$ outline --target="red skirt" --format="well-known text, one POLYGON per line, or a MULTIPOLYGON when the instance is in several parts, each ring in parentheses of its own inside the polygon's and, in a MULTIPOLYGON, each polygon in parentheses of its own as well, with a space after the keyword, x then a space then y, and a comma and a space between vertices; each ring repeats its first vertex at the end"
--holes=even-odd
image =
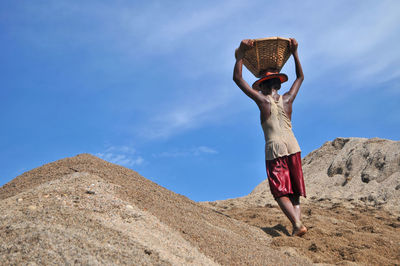
POLYGON ((292 194, 300 196, 306 197, 306 194, 302 169, 300 152, 290 155, 277 158, 273 160, 266 160, 266 166, 268 177, 269 184, 271 192, 275 199, 285 195, 292 194))

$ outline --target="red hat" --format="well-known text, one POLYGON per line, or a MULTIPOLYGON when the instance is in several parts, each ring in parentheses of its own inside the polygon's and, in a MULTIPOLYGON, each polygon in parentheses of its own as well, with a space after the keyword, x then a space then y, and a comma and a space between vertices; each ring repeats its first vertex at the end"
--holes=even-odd
POLYGON ((264 76, 255 82, 253 83, 252 88, 259 91, 260 90, 260 84, 265 81, 271 79, 275 78, 279 78, 279 79, 281 82, 282 83, 286 82, 288 80, 288 76, 286 74, 275 72, 266 72, 264 76))

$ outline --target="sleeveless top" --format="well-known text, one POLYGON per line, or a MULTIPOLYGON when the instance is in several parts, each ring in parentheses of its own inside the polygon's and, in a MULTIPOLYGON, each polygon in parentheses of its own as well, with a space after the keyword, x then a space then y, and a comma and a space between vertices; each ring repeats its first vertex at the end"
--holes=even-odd
POLYGON ((272 160, 281 157, 296 153, 301 151, 298 143, 296 139, 292 130, 291 122, 289 118, 285 112, 283 106, 282 96, 280 94, 279 100, 275 101, 271 95, 266 95, 270 97, 271 105, 271 113, 270 117, 261 124, 264 132, 265 142, 265 156, 266 160, 272 160))

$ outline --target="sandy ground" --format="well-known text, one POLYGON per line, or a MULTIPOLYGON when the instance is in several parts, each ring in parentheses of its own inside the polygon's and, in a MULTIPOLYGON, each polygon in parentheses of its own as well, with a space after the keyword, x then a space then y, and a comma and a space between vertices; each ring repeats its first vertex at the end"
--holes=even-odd
POLYGON ((315 263, 322 263, 344 265, 360 264, 365 265, 400 265, 400 218, 389 213, 385 210, 365 205, 331 202, 327 200, 310 200, 302 206, 303 222, 308 228, 308 233, 302 237, 290 237, 291 227, 290 223, 276 205, 271 205, 264 207, 221 209, 221 212, 234 218, 260 228, 273 238, 272 246, 289 253, 294 251, 310 259, 315 263))

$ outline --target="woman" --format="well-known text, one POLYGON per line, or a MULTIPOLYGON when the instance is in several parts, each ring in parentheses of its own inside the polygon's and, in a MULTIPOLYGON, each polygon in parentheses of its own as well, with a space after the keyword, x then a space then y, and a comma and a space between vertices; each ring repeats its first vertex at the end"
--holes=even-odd
POLYGON ((290 40, 290 50, 294 58, 296 71, 296 79, 288 92, 281 95, 277 93, 281 87, 281 83, 286 82, 289 78, 284 74, 273 72, 268 72, 261 78, 254 83, 251 88, 242 77, 242 69, 244 52, 253 46, 253 40, 243 40, 235 53, 236 60, 233 79, 240 89, 248 96, 255 101, 260 111, 260 118, 266 142, 265 149, 266 168, 271 192, 281 209, 293 225, 292 236, 299 236, 303 235, 308 231, 301 221, 300 196, 306 197, 301 161, 300 148, 293 133, 291 123, 292 105, 302 83, 304 79, 302 68, 298 56, 297 50, 298 44, 296 40, 292 38, 290 40))

